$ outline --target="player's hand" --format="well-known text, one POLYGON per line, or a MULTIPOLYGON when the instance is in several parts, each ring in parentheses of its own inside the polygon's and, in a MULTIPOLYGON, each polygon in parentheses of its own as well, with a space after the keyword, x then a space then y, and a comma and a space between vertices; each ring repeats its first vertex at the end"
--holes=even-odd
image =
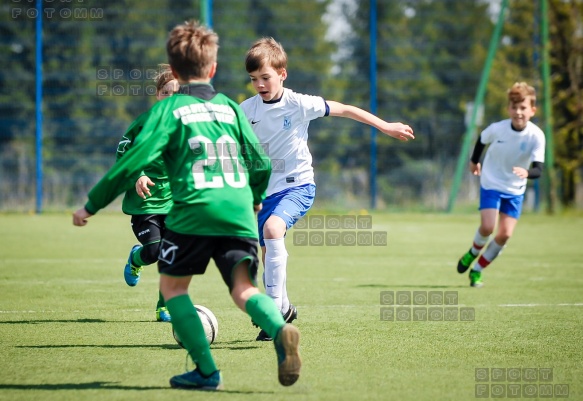
POLYGON ((154 182, 150 180, 150 178, 144 175, 139 178, 136 182, 135 186, 137 194, 141 197, 141 198, 146 199, 147 196, 151 196, 151 192, 150 191, 149 186, 154 186, 155 184, 154 182))
POLYGON ((528 170, 525 169, 521 167, 513 167, 513 173, 518 176, 518 177, 523 179, 528 177, 528 170))
POLYGON ((85 226, 87 223, 87 219, 94 215, 90 214, 84 207, 77 210, 77 211, 73 213, 73 224, 76 226, 85 226))
POLYGON ((413 129, 408 125, 403 124, 399 122, 397 123, 386 123, 381 130, 383 133, 387 135, 402 141, 407 141, 410 139, 414 139, 415 137, 413 133, 413 129))
POLYGON ((476 176, 480 176, 481 174, 481 165, 482 164, 478 163, 477 164, 470 161, 469 166, 469 170, 472 174, 476 176))
POLYGON ((254 205, 254 212, 257 213, 262 209, 262 204, 257 204, 259 205, 254 205))

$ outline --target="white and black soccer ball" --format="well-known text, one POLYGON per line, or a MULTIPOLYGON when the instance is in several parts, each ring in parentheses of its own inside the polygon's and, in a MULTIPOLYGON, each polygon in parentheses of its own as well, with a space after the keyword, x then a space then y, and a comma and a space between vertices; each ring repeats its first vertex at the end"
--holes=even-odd
MULTIPOLYGON (((209 309, 201 305, 194 305, 197 311, 202 324, 205 331, 206 338, 209 344, 209 345, 213 343, 217 337, 218 331, 218 322, 216 317, 213 312, 209 309)), ((174 330, 172 327, 172 333, 174 338, 180 347, 184 348, 184 347, 174 330)))

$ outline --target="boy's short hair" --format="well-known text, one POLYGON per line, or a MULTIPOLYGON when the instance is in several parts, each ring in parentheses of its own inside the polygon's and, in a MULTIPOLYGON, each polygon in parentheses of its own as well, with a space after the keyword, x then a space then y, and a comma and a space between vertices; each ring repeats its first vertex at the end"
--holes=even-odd
POLYGON ((193 79, 204 79, 208 78, 212 65, 216 62, 219 45, 219 37, 213 30, 202 25, 197 21, 191 20, 177 26, 170 31, 166 46, 169 63, 181 79, 185 81, 193 79))
POLYGON ((287 55, 282 45, 273 38, 271 37, 265 37, 256 41, 247 52, 245 62, 246 71, 249 73, 256 71, 267 65, 280 72, 287 67, 287 55))
POLYGON ((513 104, 523 102, 528 96, 531 102, 531 106, 535 106, 536 102, 536 93, 535 88, 531 86, 524 82, 516 82, 508 91, 508 99, 509 103, 513 104))
POLYGON ((167 83, 175 79, 173 75, 169 64, 162 63, 158 65, 158 72, 154 78, 156 86, 156 92, 159 93, 167 83))

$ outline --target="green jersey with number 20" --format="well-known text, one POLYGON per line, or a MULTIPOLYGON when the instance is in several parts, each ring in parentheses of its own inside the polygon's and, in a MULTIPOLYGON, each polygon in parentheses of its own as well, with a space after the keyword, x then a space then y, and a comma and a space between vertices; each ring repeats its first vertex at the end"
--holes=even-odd
POLYGON ((136 175, 161 155, 167 171, 174 204, 165 221, 167 228, 181 234, 217 236, 231 236, 257 238, 257 225, 253 205, 262 203, 271 173, 271 164, 240 107, 228 97, 217 93, 208 84, 192 84, 182 87, 178 93, 155 104, 130 150, 113 166, 88 194, 87 211, 93 214, 108 205, 120 194, 134 185, 136 175))

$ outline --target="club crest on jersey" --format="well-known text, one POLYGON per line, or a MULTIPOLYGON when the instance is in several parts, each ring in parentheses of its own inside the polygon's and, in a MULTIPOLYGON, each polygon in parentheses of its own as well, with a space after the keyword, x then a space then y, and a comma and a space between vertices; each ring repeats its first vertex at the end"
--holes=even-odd
POLYGON ((291 119, 291 117, 285 115, 283 125, 283 129, 288 130, 290 129, 292 124, 291 119))
POLYGON ((521 142, 520 145, 520 150, 521 152, 525 152, 526 150, 527 145, 526 142, 521 142))
POLYGON ((125 136, 124 135, 118 144, 117 151, 117 152, 122 154, 126 152, 131 144, 131 140, 129 139, 125 136))
POLYGON ((159 256, 159 260, 163 261, 171 265, 175 259, 177 250, 178 251, 179 247, 178 246, 164 239, 161 242, 161 244, 159 256))

